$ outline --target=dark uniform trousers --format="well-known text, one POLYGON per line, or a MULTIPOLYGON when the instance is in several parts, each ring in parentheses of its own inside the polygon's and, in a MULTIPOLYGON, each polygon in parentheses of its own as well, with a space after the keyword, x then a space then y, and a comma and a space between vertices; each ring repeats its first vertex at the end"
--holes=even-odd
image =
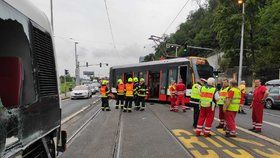
POLYGON ((193 115, 193 127, 196 128, 198 121, 200 110, 199 105, 199 101, 201 100, 197 99, 191 98, 191 105, 192 105, 194 110, 192 111, 194 112, 193 115))
POLYGON ((117 100, 116 105, 124 105, 124 95, 117 95, 117 100))
POLYGON ((131 110, 132 108, 132 106, 133 96, 126 96, 126 98, 124 110, 131 110))
POLYGON ((109 109, 109 104, 108 97, 103 97, 101 98, 102 104, 101 108, 102 106, 102 109, 109 109))

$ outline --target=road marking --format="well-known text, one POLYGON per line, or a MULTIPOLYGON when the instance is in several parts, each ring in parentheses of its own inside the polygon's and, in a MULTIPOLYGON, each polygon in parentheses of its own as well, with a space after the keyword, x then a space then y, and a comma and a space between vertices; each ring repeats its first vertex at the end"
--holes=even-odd
POLYGON ((84 107, 80 110, 67 117, 61 121, 61 124, 63 124, 67 122, 73 118, 86 110, 93 105, 97 103, 100 99, 98 99, 94 101, 93 104, 90 104, 85 107, 84 107))
POLYGON ((236 149, 236 151, 240 154, 237 154, 233 152, 229 151, 231 150, 226 149, 222 150, 231 157, 235 158, 239 157, 246 158, 253 158, 253 156, 249 153, 246 151, 242 149, 236 149))
MULTIPOLYGON (((262 139, 275 145, 280 146, 280 142, 265 136, 257 133, 253 132, 241 127, 237 126, 237 129, 246 133, 250 135, 252 135, 258 138, 262 139)), ((214 119, 217 121, 219 121, 219 119, 215 117, 214 119)))
POLYGON ((277 151, 270 148, 266 149, 268 150, 272 153, 270 154, 266 153, 257 149, 253 149, 255 152, 265 157, 269 158, 273 158, 280 157, 280 152, 277 151))
POLYGON ((273 123, 265 121, 262 122, 265 123, 275 127, 280 128, 280 125, 273 123))
POLYGON ((220 136, 214 136, 223 143, 232 148, 237 146, 233 144, 220 136))
POLYGON ((193 157, 200 158, 219 158, 219 156, 215 151, 211 150, 206 150, 208 154, 204 155, 202 154, 197 150, 191 150, 191 153, 195 156, 193 157))
POLYGON ((204 139, 208 140, 211 144, 212 144, 217 147, 220 148, 223 146, 219 144, 219 143, 208 137, 204 139))

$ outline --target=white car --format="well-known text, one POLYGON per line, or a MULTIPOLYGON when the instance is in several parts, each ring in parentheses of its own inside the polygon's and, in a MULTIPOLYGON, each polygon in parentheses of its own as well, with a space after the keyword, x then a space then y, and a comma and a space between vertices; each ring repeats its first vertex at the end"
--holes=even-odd
POLYGON ((76 86, 71 93, 71 99, 86 98, 90 98, 92 95, 91 89, 87 86, 85 85, 79 85, 81 86, 76 86))

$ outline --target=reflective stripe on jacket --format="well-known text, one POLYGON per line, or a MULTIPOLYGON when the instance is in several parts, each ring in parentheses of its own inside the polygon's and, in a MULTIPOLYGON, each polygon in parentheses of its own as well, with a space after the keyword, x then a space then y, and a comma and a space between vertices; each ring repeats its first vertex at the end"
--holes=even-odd
POLYGON ((102 98, 107 98, 109 93, 110 93, 110 91, 107 86, 101 86, 100 93, 102 98))
POLYGON ((227 97, 229 89, 229 87, 225 87, 227 88, 222 88, 219 92, 219 94, 220 98, 217 104, 220 105, 224 105, 225 99, 227 97))
POLYGON ((125 86, 122 82, 121 84, 118 84, 117 94, 120 95, 124 95, 124 92, 125 86))
POLYGON ((134 90, 133 91, 134 84, 132 83, 126 83, 125 87, 126 91, 126 96, 131 96, 132 98, 133 94, 134 90))
POLYGON ((200 99, 200 95, 199 91, 201 87, 200 85, 196 83, 196 85, 195 83, 192 87, 191 96, 191 98, 196 99, 200 99))
POLYGON ((227 109, 229 111, 238 111, 239 109, 241 97, 241 91, 237 88, 234 87, 229 90, 234 92, 234 95, 232 99, 230 104, 227 109))
POLYGON ((208 87, 204 86, 201 88, 200 97, 200 106, 203 107, 210 107, 213 101, 214 96, 216 91, 216 88, 212 87, 208 87))

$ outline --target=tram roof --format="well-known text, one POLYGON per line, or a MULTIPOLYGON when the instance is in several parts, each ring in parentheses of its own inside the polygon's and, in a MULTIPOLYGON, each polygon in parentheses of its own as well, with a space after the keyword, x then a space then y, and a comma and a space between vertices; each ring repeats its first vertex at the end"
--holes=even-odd
POLYGON ((155 61, 145 62, 134 64, 123 65, 117 66, 112 67, 112 69, 120 69, 125 68, 138 67, 147 66, 156 65, 169 64, 180 63, 185 62, 189 62, 190 60, 186 58, 174 58, 176 59, 171 59, 159 60, 155 61))
POLYGON ((45 31, 51 32, 51 27, 49 22, 47 16, 32 3, 28 0, 3 0, 11 6, 19 11, 33 21, 45 29, 47 30, 45 31))

